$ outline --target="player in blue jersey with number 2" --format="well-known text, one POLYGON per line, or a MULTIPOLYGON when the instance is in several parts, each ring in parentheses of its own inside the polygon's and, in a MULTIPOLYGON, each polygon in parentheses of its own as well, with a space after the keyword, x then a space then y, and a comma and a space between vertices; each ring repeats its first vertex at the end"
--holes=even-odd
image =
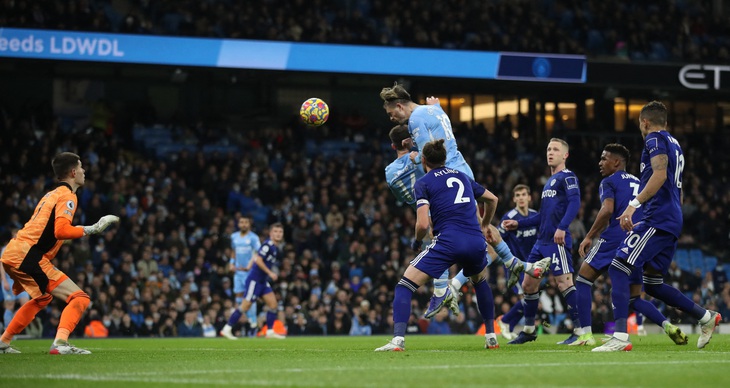
MULTIPOLYGON (((526 261, 533 262, 548 257, 552 259, 551 268, 559 290, 565 298, 571 318, 576 326, 573 333, 567 340, 559 342, 559 344, 569 344, 578 339, 583 333, 579 328, 577 313, 575 289, 572 276, 573 266, 571 253, 572 245, 572 237, 567 227, 576 216, 580 207, 580 191, 577 176, 566 168, 566 161, 569 155, 569 147, 567 142, 561 139, 554 138, 549 141, 546 152, 547 161, 552 173, 542 191, 540 213, 521 220, 506 220, 502 222, 502 227, 507 230, 515 230, 539 225, 537 241, 526 261)), ((508 344, 523 344, 537 339, 535 332, 535 318, 538 307, 540 281, 526 277, 522 283, 525 294, 525 324, 523 330, 508 344)))
MULTIPOLYGON (((236 306, 240 306, 243 300, 244 290, 244 286, 253 264, 252 256, 257 252, 261 245, 258 235, 251 231, 251 218, 247 216, 241 216, 238 221, 239 231, 235 232, 231 235, 231 243, 233 251, 233 256, 230 261, 230 269, 234 274, 234 289, 236 306)), ((247 315, 250 327, 252 331, 257 327, 257 312, 255 300, 248 310, 247 315)), ((230 328, 227 330, 221 330, 220 334, 229 339, 236 339, 230 328)))
MULTIPOLYGON (((419 105, 412 101, 410 95, 403 86, 396 83, 392 88, 383 88, 380 95, 384 102, 384 109, 392 121, 401 124, 408 124, 408 130, 417 148, 421 151, 427 142, 443 138, 447 154, 445 166, 462 172, 474 180, 473 172, 458 149, 449 118, 438 103, 438 99, 430 96, 427 100, 428 105, 419 105)), ((448 283, 448 269, 434 281, 434 294, 425 315, 427 319, 432 317, 444 306, 448 304, 454 313, 458 313, 458 291, 464 283, 468 280, 461 271, 448 283)), ((537 263, 533 265, 527 265, 512 255, 507 244, 500 241, 491 241, 492 245, 499 258, 514 274, 515 281, 523 271, 533 276, 541 277, 544 271, 544 263, 537 263)), ((421 163, 421 152, 411 152, 411 161, 417 165, 421 163)), ((491 225, 490 236, 498 236, 496 229, 491 225)), ((475 204, 475 218, 477 213, 475 204)))
MULTIPOLYGON (((631 154, 624 145, 613 143, 605 146, 599 162, 599 170, 604 177, 599 186, 599 195, 601 202, 601 207, 592 226, 579 247, 579 254, 585 259, 580 268, 576 281, 579 320, 585 333, 570 346, 592 345, 596 343, 592 333, 592 319, 591 312, 593 291, 592 287, 597 278, 607 270, 615 256, 616 250, 626 236, 626 232, 621 229, 617 218, 639 192, 640 182, 638 178, 624 170, 631 154), (589 251, 595 237, 599 237, 596 243, 589 251)), ((674 325, 651 303, 641 299, 642 285, 640 269, 634 269, 631 278, 631 307, 662 327, 667 335, 679 345, 686 345, 689 339, 678 327, 674 325)), ((640 208, 633 216, 634 220, 639 221, 642 213, 640 208)))
POLYGON ((452 265, 457 264, 461 266, 465 275, 471 277, 477 297, 477 306, 486 326, 485 347, 489 349, 498 348, 498 342, 493 331, 494 319, 494 308, 492 291, 487 281, 488 276, 485 232, 496 209, 497 197, 462 172, 445 166, 447 154, 443 138, 428 143, 422 148, 423 158, 426 175, 415 183, 415 195, 417 206, 417 217, 412 248, 420 252, 411 262, 396 286, 393 307, 394 335, 393 339, 375 351, 404 351, 406 326, 411 312, 411 300, 414 292, 429 280, 439 276, 452 265), (485 214, 480 223, 474 215, 474 205, 477 201, 485 203, 485 214), (434 237, 424 250, 420 251, 424 239, 432 227, 434 237))
POLYGON ((643 107, 639 116, 639 126, 644 142, 641 160, 641 190, 618 218, 621 228, 629 233, 619 247, 609 269, 609 275, 612 281, 612 299, 616 324, 614 336, 603 345, 592 350, 598 352, 629 351, 633 349, 627 330, 627 322, 630 299, 630 276, 635 268, 643 268, 643 279, 645 292, 669 305, 680 309, 699 321, 701 332, 697 344, 698 349, 704 348, 710 340, 715 328, 722 319, 719 313, 705 309, 694 302, 677 289, 664 283, 663 276, 667 273, 674 255, 683 223, 682 209, 682 174, 684 166, 683 151, 677 140, 666 130, 668 113, 665 104, 653 100, 643 107), (632 217, 639 207, 643 208, 642 220, 634 225, 632 217))
MULTIPOLYGON (((267 327, 266 338, 282 339, 286 337, 277 333, 273 329, 278 309, 278 301, 268 280, 277 281, 278 275, 271 269, 278 264, 280 257, 280 246, 283 241, 283 224, 274 222, 269 228, 269 237, 260 247, 253 257, 253 265, 244 284, 243 300, 239 308, 234 311, 222 331, 230 333, 233 326, 238 322, 242 315, 248 311, 259 296, 268 308, 266 321, 267 327)), ((229 339, 238 339, 234 336, 224 336, 229 339)))

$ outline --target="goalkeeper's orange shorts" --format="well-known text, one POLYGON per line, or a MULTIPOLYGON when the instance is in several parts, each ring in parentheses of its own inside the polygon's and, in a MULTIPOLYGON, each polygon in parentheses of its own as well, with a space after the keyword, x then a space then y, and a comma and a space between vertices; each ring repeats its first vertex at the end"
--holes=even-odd
POLYGON ((66 274, 54 267, 49 260, 43 259, 37 265, 29 266, 28 273, 5 263, 2 264, 5 270, 14 281, 13 286, 13 292, 16 296, 25 290, 32 299, 42 296, 45 293, 50 293, 59 285, 69 277, 66 274))

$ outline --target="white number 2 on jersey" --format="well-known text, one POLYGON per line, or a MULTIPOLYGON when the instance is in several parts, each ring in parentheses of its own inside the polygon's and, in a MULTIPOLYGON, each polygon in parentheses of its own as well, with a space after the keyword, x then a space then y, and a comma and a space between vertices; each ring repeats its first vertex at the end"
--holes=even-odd
POLYGON ((457 193, 454 202, 454 204, 466 203, 470 202, 470 198, 464 196, 464 186, 462 182, 458 179, 454 177, 449 177, 446 182, 448 188, 453 188, 455 183, 458 187, 457 193))

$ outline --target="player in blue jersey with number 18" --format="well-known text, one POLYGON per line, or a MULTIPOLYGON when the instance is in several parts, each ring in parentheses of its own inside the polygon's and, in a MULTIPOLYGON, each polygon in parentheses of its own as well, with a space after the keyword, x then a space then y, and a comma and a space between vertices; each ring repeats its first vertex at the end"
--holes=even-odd
MULTIPOLYGON (((269 238, 264 242, 253 256, 253 265, 245 282, 243 300, 239 308, 234 311, 222 331, 230 333, 233 326, 238 322, 242 315, 248 311, 259 296, 268 308, 266 321, 267 325, 266 338, 282 339, 286 337, 276 333, 273 328, 278 309, 278 303, 268 279, 276 281, 278 276, 272 269, 280 261, 280 246, 283 241, 283 224, 274 222, 269 228, 269 238)), ((224 336, 229 339, 238 339, 234 336, 224 336)))
MULTIPOLYGON (((233 251, 233 258, 231 258, 229 266, 234 275, 234 289, 236 306, 240 306, 243 300, 244 290, 244 285, 247 279, 253 264, 252 256, 257 252, 261 245, 258 235, 251 231, 251 218, 246 216, 241 216, 238 221, 239 231, 235 232, 231 235, 231 240, 233 251)), ((255 301, 247 312, 249 324, 252 331, 257 327, 257 312, 255 301)), ((229 339, 235 339, 234 335, 230 329, 226 330, 222 330, 220 334, 229 339)))
POLYGON ((667 132, 667 108, 662 102, 652 101, 643 107, 639 116, 639 126, 644 142, 641 160, 641 190, 618 218, 622 229, 629 233, 619 247, 609 269, 609 275, 612 281, 612 298, 616 327, 613 337, 603 345, 592 350, 597 352, 630 351, 632 347, 627 330, 627 322, 630 299, 630 276, 635 268, 643 268, 643 280, 646 293, 689 314, 699 321, 701 333, 696 346, 701 349, 709 343, 715 328, 723 318, 716 312, 707 310, 696 304, 675 288, 663 283, 663 277, 668 271, 676 249, 683 222, 682 209, 682 174, 684 166, 683 151, 677 140, 667 132), (639 207, 643 207, 643 215, 640 222, 634 224, 632 217, 639 207))
POLYGON ((494 308, 492 292, 487 280, 487 242, 483 232, 487 227, 496 209, 497 197, 462 172, 445 166, 447 152, 444 146, 444 139, 428 142, 422 149, 426 175, 416 182, 415 189, 417 208, 417 216, 414 241, 411 248, 420 252, 423 241, 432 225, 434 236, 431 243, 413 259, 395 288, 393 307, 394 335, 393 339, 375 351, 404 351, 407 322, 411 311, 411 300, 414 292, 432 278, 440 276, 444 271, 456 263, 461 266, 465 275, 471 277, 477 296, 477 305, 486 327, 485 347, 489 349, 498 348, 498 342, 493 332, 494 318, 494 308), (475 216, 474 211, 476 201, 485 203, 485 214, 480 223, 475 216))
MULTIPOLYGON (((526 261, 533 262, 548 257, 552 259, 551 268, 559 290, 568 304, 568 311, 576 327, 573 333, 567 340, 559 342, 559 344, 570 344, 583 334, 579 327, 577 314, 575 288, 572 277, 573 267, 571 252, 572 238, 568 228, 569 224, 576 216, 580 207, 580 191, 577 176, 565 167, 569 153, 568 142, 554 137, 548 144, 546 153, 548 165, 551 169, 552 175, 547 181, 542 191, 540 213, 521 220, 507 220, 502 222, 503 229, 514 230, 538 225, 538 239, 526 261)), ((525 326, 515 339, 508 344, 523 344, 537 339, 535 332, 535 318, 538 307, 540 281, 526 277, 522 283, 525 294, 525 326)))
MULTIPOLYGON (((631 200, 635 198, 639 191, 640 185, 639 179, 624 170, 630 155, 628 149, 622 145, 613 143, 605 146, 599 162, 600 173, 605 177, 600 183, 599 192, 601 207, 591 228, 579 246, 579 254, 585 258, 576 280, 579 320, 585 333, 571 346, 594 345, 596 342, 592 333, 592 318, 591 314, 592 298, 592 286, 596 279, 608 269, 621 242, 627 234, 622 230, 616 217, 621 214, 631 200), (599 237, 595 246, 588 251, 595 237, 599 237)), ((634 269, 631 276, 631 307, 662 327, 667 335, 679 345, 686 345, 689 338, 676 326, 671 324, 663 314, 651 303, 641 299, 642 286, 641 269, 634 269)), ((632 216, 635 221, 641 220, 641 208, 632 216)))
MULTIPOLYGON (((408 124, 408 130, 417 148, 421 151, 427 142, 443 138, 447 153, 445 166, 464 172, 470 179, 475 179, 473 173, 458 149, 449 118, 438 103, 438 99, 431 97, 427 99, 428 105, 419 105, 412 101, 410 95, 403 86, 396 83, 392 88, 383 88, 380 95, 384 102, 384 109, 392 121, 401 124, 408 124)), ((452 279, 450 286, 448 279, 448 269, 434 281, 434 294, 425 315, 427 319, 433 316, 444 306, 448 304, 454 313, 458 313, 458 291, 467 279, 461 271, 452 279)), ((545 267, 542 263, 527 265, 512 255, 507 244, 500 241, 494 241, 490 243, 499 257, 499 261, 504 263, 514 275, 515 281, 522 271, 533 276, 541 277, 545 267)), ((414 151, 411 155, 412 163, 421 164, 421 153, 414 151)), ((496 236, 499 232, 489 224, 490 236, 496 236)), ((475 204, 475 218, 477 215, 477 209, 475 204)))

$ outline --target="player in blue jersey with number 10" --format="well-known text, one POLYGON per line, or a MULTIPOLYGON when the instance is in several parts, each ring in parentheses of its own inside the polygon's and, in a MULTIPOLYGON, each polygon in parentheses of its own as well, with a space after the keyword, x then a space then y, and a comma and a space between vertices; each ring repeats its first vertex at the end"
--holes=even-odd
POLYGON ((592 350, 597 352, 630 351, 632 347, 627 330, 627 322, 630 299, 630 276, 635 268, 643 268, 643 278, 645 293, 685 312, 699 321, 701 333, 696 346, 701 349, 709 343, 715 328, 723 318, 716 312, 707 310, 696 304, 677 289, 664 283, 663 276, 667 273, 674 255, 683 223, 682 206, 682 174, 684 166, 683 151, 677 140, 667 132, 667 108, 662 102, 652 101, 643 107, 639 116, 639 126, 644 142, 641 160, 641 190, 618 218, 622 229, 629 233, 619 247, 609 269, 609 275, 612 281, 612 298, 616 327, 613 337, 603 345, 592 350), (639 207, 643 207, 643 215, 640 222, 634 224, 632 217, 639 207))
MULTIPOLYGON (((570 345, 575 346, 592 345, 596 343, 592 333, 592 319, 591 312, 593 291, 592 287, 597 278, 608 269, 621 242, 627 234, 622 230, 616 217, 621 214, 628 204, 639 193, 640 183, 638 178, 624 170, 631 154, 624 145, 614 143, 605 146, 599 162, 599 170, 604 177, 599 186, 599 195, 601 202, 601 207, 592 226, 579 247, 579 255, 586 258, 580 268, 576 281, 579 320, 584 332, 579 339, 570 345), (595 237, 599 237, 594 247, 588 251, 595 237)), ((678 345, 686 345, 689 338, 676 326, 671 324, 663 314, 651 303, 641 299, 642 283, 640 269, 634 269, 631 276, 631 307, 662 327, 667 335, 678 345)), ((641 209, 634 214, 633 219, 637 221, 641 220, 641 209)))
MULTIPOLYGON (((380 95, 384 102, 384 109, 392 121, 401 124, 408 124, 408 130, 417 148, 422 151, 426 143, 439 139, 444 139, 444 146, 447 151, 445 166, 462 172, 474 180, 473 172, 458 149, 449 118, 438 103, 438 99, 431 97, 427 99, 428 105, 419 105, 412 101, 410 95, 403 86, 396 83, 392 88, 382 88, 380 95)), ((444 306, 448 304, 454 313, 458 313, 458 291, 467 280, 461 270, 452 280, 449 286, 448 269, 434 281, 434 294, 425 315, 427 319, 433 316, 444 306)), ((519 274, 524 271, 532 276, 541 277, 545 267, 544 263, 539 263, 527 265, 512 255, 507 244, 500 241, 492 241, 492 245, 499 258, 512 272, 514 281, 518 279, 519 274)), ((421 161, 421 154, 414 151, 411 155, 412 162, 418 165, 421 161)), ((498 235, 497 229, 490 225, 490 236, 498 235)), ((477 209, 475 204, 475 218, 477 215, 477 209)))
POLYGON ((426 175, 415 183, 415 193, 417 208, 417 216, 413 249, 420 250, 424 239, 427 235, 432 223, 434 236, 431 243, 413 259, 396 286, 393 307, 394 335, 393 339, 375 351, 404 351, 406 326, 411 310, 411 300, 414 292, 429 280, 439 276, 452 265, 457 264, 463 268, 464 274, 471 277, 477 296, 477 305, 486 327, 485 347, 489 349, 498 348, 498 343, 495 334, 488 329, 494 325, 494 308, 492 292, 487 280, 487 267, 488 261, 486 253, 487 243, 484 233, 496 209, 497 197, 462 172, 445 166, 447 152, 444 146, 444 139, 428 142, 422 149, 426 175), (474 213, 474 205, 477 201, 485 203, 485 217, 479 222, 474 213))

